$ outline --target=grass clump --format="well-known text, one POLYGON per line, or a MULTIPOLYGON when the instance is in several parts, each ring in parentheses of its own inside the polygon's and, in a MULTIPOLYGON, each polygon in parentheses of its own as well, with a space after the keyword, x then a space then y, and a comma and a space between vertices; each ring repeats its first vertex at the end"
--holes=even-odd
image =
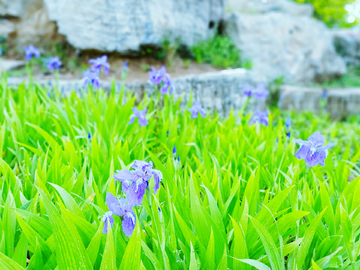
POLYGON ((200 41, 196 46, 191 47, 195 60, 199 63, 209 63, 216 67, 225 68, 238 68, 240 67, 251 68, 251 62, 247 61, 243 61, 240 56, 240 51, 235 45, 231 38, 226 36, 216 35, 215 36, 205 41, 200 41))
MULTIPOLYGON (((356 118, 347 122, 334 122, 323 115, 319 117, 310 113, 293 113, 290 140, 287 136, 284 122, 285 116, 275 109, 270 113, 269 126, 248 125, 249 116, 232 114, 225 119, 216 114, 192 119, 189 111, 181 112, 180 101, 174 102, 170 96, 146 96, 138 103, 132 93, 117 92, 114 87, 108 94, 101 90, 82 92, 81 97, 74 92, 64 98, 57 90, 33 85, 10 89, 5 82, 0 85, 1 104, 0 119, 0 206, 1 226, 0 269, 153 269, 255 269, 250 266, 260 265, 264 269, 358 269, 360 214, 359 208, 360 188, 360 127, 356 118), (164 178, 156 194, 147 190, 141 205, 134 208, 137 222, 131 237, 126 236, 122 229, 122 219, 115 217, 113 227, 108 226, 108 234, 103 234, 103 215, 109 210, 105 200, 108 193, 124 198, 120 182, 115 182, 113 177, 115 170, 128 169, 134 160, 152 161, 164 178), (298 149, 293 138, 305 139, 315 131, 320 131, 334 147, 330 149, 324 166, 306 167, 304 161, 295 158, 294 154, 298 149), (135 105, 139 108, 147 108, 148 125, 142 128, 136 120, 132 125, 128 123, 135 105)), ((150 179, 151 191, 154 182, 150 179)))

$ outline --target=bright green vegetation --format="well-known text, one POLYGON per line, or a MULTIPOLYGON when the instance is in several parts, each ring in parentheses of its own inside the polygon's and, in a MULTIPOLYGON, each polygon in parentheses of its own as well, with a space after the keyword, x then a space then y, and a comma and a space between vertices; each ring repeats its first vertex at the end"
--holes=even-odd
POLYGON ((349 27, 353 26, 357 24, 357 20, 350 23, 347 21, 348 17, 348 12, 345 8, 346 4, 351 4, 355 2, 355 0, 293 0, 293 1, 304 4, 308 4, 309 3, 313 5, 314 9, 314 16, 323 21, 330 27, 349 27))
POLYGON ((149 126, 141 128, 137 122, 127 125, 136 99, 131 94, 95 92, 83 93, 81 98, 74 93, 64 98, 52 91, 49 99, 46 89, 36 86, 26 89, 23 85, 14 91, 2 83, 0 90, 1 101, 0 122, 0 171, 2 176, 0 180, 0 269, 163 269, 253 269, 249 265, 264 269, 359 269, 360 197, 360 126, 355 119, 344 122, 333 122, 323 115, 319 117, 309 114, 292 114, 293 127, 290 142, 286 137, 284 118, 278 111, 272 111, 269 127, 247 124, 249 116, 239 117, 232 114, 224 120, 216 114, 192 120, 189 112, 180 112, 180 101, 174 102, 167 96, 145 97, 139 104, 140 109, 148 107, 149 126), (114 227, 106 235, 102 234, 103 222, 98 218, 108 211, 105 201, 106 191, 120 196, 120 182, 115 183, 112 176, 115 170, 125 168, 136 159, 153 161, 156 168, 162 171, 164 179, 157 195, 145 195, 142 206, 136 208, 138 223, 131 238, 124 236, 121 227, 121 220, 115 217, 114 227), (303 160, 298 160, 293 156, 298 147, 292 138, 305 138, 319 130, 335 147, 329 151, 325 167, 307 168, 303 160), (182 162, 174 161, 172 151, 175 144, 182 162), (93 137, 88 139, 89 130, 93 137))
POLYGON ((191 48, 196 61, 199 63, 203 63, 204 62, 209 63, 216 67, 227 68, 238 68, 240 67, 251 68, 251 62, 247 61, 243 61, 240 56, 240 51, 235 45, 233 41, 228 36, 215 35, 215 36, 205 41, 201 41, 196 45, 191 48))

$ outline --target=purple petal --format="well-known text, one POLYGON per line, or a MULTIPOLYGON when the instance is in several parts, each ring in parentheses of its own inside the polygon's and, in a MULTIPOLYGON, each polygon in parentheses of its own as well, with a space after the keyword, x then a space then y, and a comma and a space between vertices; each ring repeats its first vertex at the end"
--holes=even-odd
POLYGON ((168 91, 168 88, 170 88, 166 85, 164 85, 160 90, 160 92, 162 95, 166 95, 168 91))
POLYGON ((328 144, 320 148, 320 149, 327 150, 333 147, 335 144, 331 143, 329 144, 328 144))
POLYGON ((113 229, 114 220, 113 216, 107 216, 104 222, 103 233, 104 234, 106 234, 108 231, 108 222, 110 222, 111 229, 112 227, 113 229))
POLYGON ((309 137, 308 136, 308 141, 312 143, 314 146, 319 147, 324 145, 325 143, 325 138, 320 132, 316 132, 313 134, 309 137))
POLYGON ((140 160, 135 160, 132 165, 131 167, 134 169, 140 169, 144 171, 146 171, 148 169, 152 169, 153 165, 152 162, 148 162, 140 160))
POLYGON ((124 234, 130 237, 132 234, 136 224, 136 217, 134 213, 130 212, 128 212, 124 217, 122 222, 122 226, 124 234))
POLYGON ((157 192, 160 186, 159 185, 160 181, 163 179, 163 175, 162 174, 159 170, 153 169, 154 183, 155 184, 153 189, 155 194, 157 194, 157 192))
POLYGON ((131 115, 130 118, 130 120, 128 124, 132 124, 133 123, 135 119, 135 115, 131 115))
POLYGON ((140 117, 139 119, 138 117, 139 124, 142 126, 147 126, 148 122, 146 118, 144 117, 140 117))
POLYGON ((309 147, 305 145, 302 145, 298 151, 295 155, 296 158, 301 159, 305 159, 309 154, 310 156, 310 152, 311 152, 309 147))
POLYGON ((161 77, 165 75, 166 74, 166 70, 165 66, 162 66, 159 70, 159 76, 161 76, 161 77))
POLYGON ((119 202, 113 194, 108 192, 107 194, 106 201, 106 202, 108 206, 109 210, 113 212, 113 214, 120 216, 124 215, 125 213, 121 208, 119 202))
POLYGON ((309 154, 305 159, 306 165, 310 167, 311 167, 315 166, 319 164, 323 166, 325 166, 325 164, 326 152, 324 151, 318 151, 311 155, 309 154))
POLYGON ((114 178, 115 180, 123 182, 124 180, 133 181, 136 179, 136 176, 133 171, 128 170, 124 169, 125 170, 117 170, 115 174, 114 173, 114 178))
POLYGON ((98 79, 94 79, 93 85, 97 88, 100 88, 100 81, 98 79))
POLYGON ((133 111, 134 115, 139 118, 140 116, 141 118, 141 111, 139 110, 135 107, 134 106, 133 111))
POLYGON ((126 193, 126 197, 128 201, 128 203, 132 205, 137 206, 141 205, 143 199, 144 193, 145 195, 145 190, 148 185, 148 183, 146 182, 144 182, 138 185, 138 188, 135 182, 131 184, 126 193))
POLYGON ((104 224, 103 230, 103 234, 106 234, 108 230, 108 218, 106 218, 104 224))
POLYGON ((131 212, 133 207, 130 203, 128 203, 127 199, 121 198, 120 201, 120 207, 126 212, 131 212))

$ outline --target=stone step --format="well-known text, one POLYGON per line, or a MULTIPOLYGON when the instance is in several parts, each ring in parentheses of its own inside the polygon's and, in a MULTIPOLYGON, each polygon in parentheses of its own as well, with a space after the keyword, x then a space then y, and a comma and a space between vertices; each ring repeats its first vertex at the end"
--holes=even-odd
POLYGON ((281 87, 279 103, 278 104, 280 109, 286 110, 305 111, 311 111, 316 113, 320 113, 320 105, 321 99, 326 98, 326 111, 335 119, 339 119, 353 115, 360 115, 360 88, 329 89, 323 88, 315 88, 299 86, 292 86, 286 85, 281 87))
MULTIPOLYGON (((193 101, 201 101, 203 107, 212 112, 216 110, 220 115, 228 115, 232 107, 236 110, 241 108, 247 98, 244 96, 242 87, 244 84, 255 85, 262 82, 249 70, 238 68, 240 69, 232 69, 180 77, 173 80, 175 89, 173 94, 175 100, 181 97, 183 106, 188 103, 191 97, 193 101)), ((138 82, 124 85, 127 91, 134 91, 137 97, 141 98, 144 92, 151 94, 154 92, 154 86, 149 82, 138 82)), ((81 80, 60 80, 59 85, 62 93, 66 95, 73 91, 80 92, 82 85, 81 80)), ((253 100, 249 103, 249 107, 260 109, 264 109, 266 103, 253 100)), ((24 81, 20 78, 8 78, 8 84, 15 87, 24 81)), ((51 87, 57 83, 53 80, 44 81, 45 80, 35 80, 37 83, 44 86, 51 87)), ((112 82, 107 81, 103 81, 100 86, 107 91, 111 88, 112 82)), ((116 88, 119 92, 121 88, 121 82, 116 82, 116 88)))

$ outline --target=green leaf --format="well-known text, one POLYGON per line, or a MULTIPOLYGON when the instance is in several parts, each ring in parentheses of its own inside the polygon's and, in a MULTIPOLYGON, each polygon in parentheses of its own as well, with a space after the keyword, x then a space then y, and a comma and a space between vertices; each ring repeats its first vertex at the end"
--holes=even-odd
POLYGON ((302 269, 306 257, 309 251, 310 246, 317 228, 320 222, 322 217, 326 211, 327 209, 325 208, 312 222, 305 232, 303 239, 296 258, 296 264, 298 269, 302 269))
POLYGON ((0 269, 5 270, 24 270, 26 269, 22 267, 17 263, 13 260, 8 257, 4 254, 0 252, 0 269))
POLYGON ((141 234, 139 222, 137 217, 137 222, 134 230, 125 250, 125 252, 123 256, 119 270, 134 269, 138 269, 140 268, 141 258, 141 234))
POLYGON ((112 228, 111 227, 110 222, 107 222, 108 228, 105 248, 102 259, 101 264, 100 270, 111 270, 116 269, 116 262, 115 249, 114 245, 112 228))
POLYGON ((49 217, 53 230, 54 237, 56 249, 56 256, 59 270, 66 269, 92 269, 91 263, 87 255, 83 246, 78 243, 74 241, 73 235, 52 203, 40 189, 39 191, 40 195, 45 207, 47 213, 49 217))
POLYGON ((271 266, 274 269, 280 269, 278 270, 284 269, 284 265, 281 259, 280 254, 276 246, 272 237, 261 223, 253 217, 249 216, 250 219, 256 231, 260 237, 261 241, 262 242, 265 249, 267 255, 268 255, 271 266))

